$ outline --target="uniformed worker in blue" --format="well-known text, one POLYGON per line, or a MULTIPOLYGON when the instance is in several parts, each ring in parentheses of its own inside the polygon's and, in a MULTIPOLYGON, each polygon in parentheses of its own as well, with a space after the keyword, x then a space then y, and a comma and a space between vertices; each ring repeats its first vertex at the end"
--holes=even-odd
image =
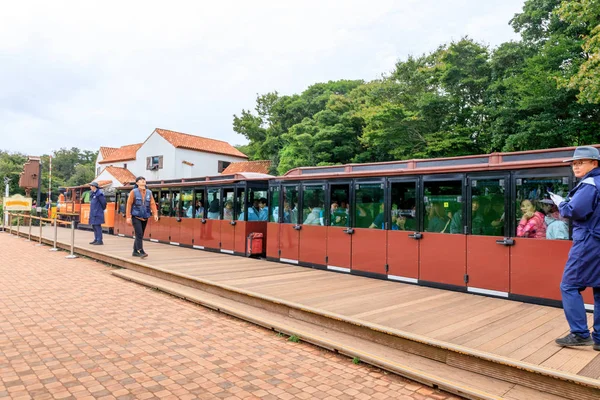
POLYGON ((573 228, 573 242, 560 286, 565 315, 570 328, 570 333, 564 337, 555 340, 559 346, 578 346, 593 345, 594 350, 600 351, 600 170, 599 165, 600 155, 597 148, 585 146, 576 148, 572 158, 564 162, 570 162, 576 178, 580 179, 579 183, 569 193, 566 199, 551 193, 551 198, 559 208, 560 215, 571 220, 573 228), (588 327, 585 307, 581 292, 587 287, 593 288, 594 300, 594 314, 593 331, 591 335, 588 327))
POLYGON ((90 197, 90 206, 89 223, 92 227, 94 234, 94 240, 89 244, 94 245, 103 245, 103 240, 102 227, 101 225, 105 223, 104 211, 106 208, 106 200, 104 195, 97 182, 91 182, 90 185, 91 192, 90 197))

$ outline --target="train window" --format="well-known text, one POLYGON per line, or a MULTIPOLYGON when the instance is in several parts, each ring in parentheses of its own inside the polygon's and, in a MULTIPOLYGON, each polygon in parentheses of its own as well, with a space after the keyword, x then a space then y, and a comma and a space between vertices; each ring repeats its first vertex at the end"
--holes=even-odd
POLYGON ((364 228, 385 229, 384 202, 384 188, 383 184, 378 183, 370 184, 356 184, 354 222, 356 228, 364 228))
POLYGON ((568 194, 568 185, 569 179, 565 176, 551 176, 547 177, 525 178, 516 178, 516 236, 519 237, 545 239, 569 239, 569 233, 568 222, 561 217, 556 206, 549 199, 548 190, 564 197, 568 194))
POLYGON ((194 207, 190 206, 187 212, 188 217, 198 218, 204 218, 205 214, 204 199, 204 191, 201 189, 196 189, 194 197, 194 207))
POLYGON ((194 209, 193 193, 193 189, 183 189, 181 192, 181 207, 180 218, 192 218, 194 209))
POLYGON ((162 189, 160 192, 160 196, 158 206, 160 211, 160 215, 162 216, 166 216, 166 217, 170 216, 171 202, 171 193, 167 190, 169 189, 162 189))
POLYGON ((152 195, 154 199, 154 201, 158 209, 159 214, 161 213, 160 204, 160 193, 158 189, 156 191, 152 191, 152 195))
POLYGON ((497 236, 505 236, 505 179, 474 179, 470 181, 471 193, 470 233, 474 235, 497 236))
POLYGON ((127 193, 125 192, 119 192, 119 213, 125 215, 125 209, 127 206, 127 193))
POLYGON ((303 217, 304 219, 303 224, 308 225, 324 225, 325 212, 324 208, 325 198, 325 191, 323 185, 315 185, 313 186, 305 186, 303 189, 303 217))
POLYGON ((398 182, 391 184, 391 230, 417 231, 417 227, 416 198, 416 182, 398 182))
POLYGON ((172 192, 171 193, 171 205, 170 216, 173 217, 177 217, 181 216, 182 212, 181 211, 181 192, 179 191, 174 191, 172 192))
POLYGON ((269 222, 273 222, 278 223, 279 221, 279 210, 280 192, 279 187, 272 187, 270 192, 269 205, 270 209, 273 211, 269 213, 269 222))
POLYGON ((235 196, 233 188, 223 188, 223 200, 222 205, 223 209, 222 216, 224 220, 233 220, 234 216, 234 198, 235 196))
POLYGON ((283 200, 283 213, 282 222, 285 223, 298 224, 298 191, 297 187, 293 186, 284 187, 283 200))
MULTIPOLYGON (((267 203, 267 191, 254 188, 248 188, 248 202, 247 206, 248 216, 247 221, 267 221, 269 214, 269 207, 267 203)), ((274 211, 278 209, 277 205, 274 211)), ((278 202, 278 196, 276 201, 278 202)))
POLYGON ((245 219, 245 212, 246 210, 244 206, 245 204, 245 188, 236 188, 235 190, 234 215, 234 219, 242 221, 246 220, 245 219))
POLYGON ((345 227, 349 226, 350 209, 349 208, 350 188, 348 184, 343 185, 331 185, 330 196, 330 213, 328 222, 330 226, 340 226, 345 227))
POLYGON ((433 181, 424 183, 424 198, 425 210, 423 218, 424 222, 425 232, 452 233, 460 234, 464 233, 464 228, 462 210, 462 181, 433 181))
POLYGON ((210 219, 216 220, 220 219, 220 189, 216 188, 209 188, 208 191, 208 207, 207 218, 210 219))

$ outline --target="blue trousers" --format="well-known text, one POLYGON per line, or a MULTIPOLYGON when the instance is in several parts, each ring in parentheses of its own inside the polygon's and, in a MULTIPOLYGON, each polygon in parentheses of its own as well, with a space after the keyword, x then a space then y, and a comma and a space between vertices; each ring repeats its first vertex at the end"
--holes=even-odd
POLYGON ((103 240, 102 226, 99 224, 92 225, 92 226, 94 234, 94 241, 100 242, 104 241, 103 240))
MULTIPOLYGON (((564 311, 571 332, 585 338, 589 337, 590 334, 587 322, 587 317, 583 299, 581 292, 586 288, 567 284, 562 282, 560 286, 564 311)), ((594 316, 592 337, 595 343, 600 344, 600 287, 593 288, 594 300, 594 316)))

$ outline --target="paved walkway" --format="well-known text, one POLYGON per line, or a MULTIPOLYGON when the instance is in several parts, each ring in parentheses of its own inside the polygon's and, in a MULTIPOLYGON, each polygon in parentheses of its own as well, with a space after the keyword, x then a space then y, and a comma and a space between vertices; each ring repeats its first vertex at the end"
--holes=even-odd
POLYGON ((40 247, 4 233, 0 234, 0 398, 25 399, 213 399, 458 399, 452 396, 364 365, 354 365, 349 359, 304 343, 293 343, 265 329, 122 280, 111 275, 111 268, 88 259, 65 260, 65 252, 51 253, 46 246, 40 247))

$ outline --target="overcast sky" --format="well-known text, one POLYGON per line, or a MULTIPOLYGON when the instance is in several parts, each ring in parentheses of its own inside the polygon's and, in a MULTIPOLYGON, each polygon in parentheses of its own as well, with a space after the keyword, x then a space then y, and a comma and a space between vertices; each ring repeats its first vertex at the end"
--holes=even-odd
POLYGON ((254 107, 256 95, 276 90, 281 94, 299 93, 314 83, 342 79, 372 80, 392 70, 396 61, 431 51, 441 44, 467 36, 492 47, 518 38, 507 23, 511 17, 521 11, 524 0, 307 0, 291 2, 270 0, 209 2, 205 1, 44 1, 4 1, 0 15, 0 149, 35 155, 45 154, 62 147, 96 150, 101 146, 117 147, 143 141, 157 127, 243 144, 246 139, 232 131, 232 115, 254 107))

